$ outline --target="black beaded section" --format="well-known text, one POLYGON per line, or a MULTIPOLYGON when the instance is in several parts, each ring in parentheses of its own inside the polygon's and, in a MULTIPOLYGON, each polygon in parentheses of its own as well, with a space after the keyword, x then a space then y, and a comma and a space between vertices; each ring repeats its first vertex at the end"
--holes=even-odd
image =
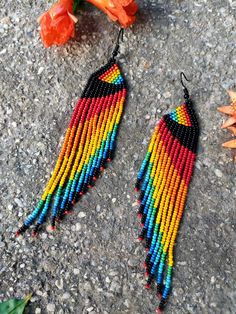
POLYGON ((108 152, 108 156, 107 160, 110 161, 114 159, 115 152, 114 148, 113 150, 109 150, 108 152))
POLYGON ((153 281, 155 277, 155 275, 149 275, 147 282, 148 286, 149 284, 150 286, 153 281))
POLYGON ((142 182, 142 180, 138 179, 137 180, 135 184, 135 189, 140 190, 142 182))
POLYGON ((186 105, 192 124, 192 126, 185 126, 183 125, 178 123, 172 119, 171 119, 169 114, 165 115, 163 118, 167 126, 167 127, 175 138, 177 138, 182 145, 190 150, 194 153, 196 154, 199 135, 199 127, 198 122, 196 116, 192 107, 189 102, 188 106, 186 103, 186 105), (188 134, 188 136, 184 136, 184 134, 188 134))
POLYGON ((76 192, 74 196, 73 201, 74 204, 78 202, 81 197, 80 193, 78 192, 76 192))
POLYGON ((24 224, 18 229, 17 234, 18 235, 23 234, 29 227, 24 224))
POLYGON ((36 236, 38 233, 38 232, 40 225, 41 224, 37 223, 34 228, 32 232, 32 236, 36 236))
POLYGON ((146 216, 148 215, 144 214, 143 215, 141 221, 142 224, 144 224, 146 220, 146 216))
POLYGON ((165 307, 166 303, 166 301, 163 297, 160 302, 159 307, 158 307, 160 311, 163 311, 165 307))
POLYGON ((142 201, 143 198, 145 194, 145 191, 141 191, 138 198, 138 201, 142 201))
POLYGON ((142 229, 140 236, 139 234, 139 239, 144 239, 146 235, 147 230, 143 228, 143 231, 142 229))
POLYGON ((52 217, 51 222, 51 226, 54 227, 55 227, 56 217, 52 217))
POLYGON ((145 206, 146 205, 141 204, 138 211, 138 214, 143 214, 143 213, 145 206))
POLYGON ((162 284, 157 284, 157 288, 156 286, 157 291, 157 295, 162 295, 163 289, 164 289, 164 285, 162 284))
POLYGON ((73 209, 73 204, 68 201, 65 207, 64 212, 65 213, 71 212, 73 209))
POLYGON ((114 84, 105 82, 99 79, 100 76, 111 68, 114 65, 118 63, 110 60, 106 65, 101 68, 96 72, 91 75, 85 88, 82 94, 81 98, 96 98, 108 96, 116 93, 123 90, 125 88, 127 88, 126 83, 124 80, 121 84, 114 84))

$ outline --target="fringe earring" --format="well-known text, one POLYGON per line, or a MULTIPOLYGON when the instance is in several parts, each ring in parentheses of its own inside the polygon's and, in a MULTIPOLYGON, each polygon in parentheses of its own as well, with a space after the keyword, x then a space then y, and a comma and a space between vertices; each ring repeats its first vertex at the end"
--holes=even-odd
POLYGON ((99 175, 100 171, 103 171, 107 160, 111 161, 114 151, 118 128, 121 118, 127 90, 126 84, 116 61, 116 57, 119 52, 119 46, 120 36, 123 40, 123 29, 120 29, 116 45, 111 58, 106 65, 102 67, 94 73, 90 77, 84 91, 75 108, 65 136, 64 142, 52 175, 45 189, 41 199, 36 207, 16 233, 17 236, 23 233, 38 219, 33 231, 33 236, 36 236, 40 227, 45 220, 51 206, 52 207, 51 226, 51 230, 55 229, 56 220, 61 220, 65 214, 69 213, 73 206, 86 191, 91 188, 99 175))
POLYGON ((146 288, 149 289, 153 280, 156 279, 157 285, 157 293, 160 298, 160 303, 156 313, 162 312, 166 303, 167 298, 170 292, 174 262, 173 252, 178 230, 185 205, 188 188, 192 174, 195 160, 199 133, 199 128, 198 123, 188 91, 183 82, 182 77, 188 80, 182 71, 180 77, 184 92, 185 102, 170 113, 164 116, 157 125, 150 142, 149 148, 138 174, 135 190, 141 192, 138 201, 140 204, 138 215, 140 217, 143 228, 139 237, 139 241, 146 240, 146 249, 148 252, 144 265, 146 269, 146 276, 148 277, 146 288))

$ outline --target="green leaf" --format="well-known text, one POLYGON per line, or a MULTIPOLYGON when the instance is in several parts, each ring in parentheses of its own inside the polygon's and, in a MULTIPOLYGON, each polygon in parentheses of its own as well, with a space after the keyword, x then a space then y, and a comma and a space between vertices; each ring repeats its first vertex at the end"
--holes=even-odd
POLYGON ((0 303, 0 313, 3 314, 23 314, 24 312, 25 307, 31 298, 32 296, 32 294, 30 294, 26 296, 25 299, 11 299, 4 302, 0 303))
POLYGON ((73 13, 75 14, 80 5, 83 0, 74 0, 73 5, 73 13))

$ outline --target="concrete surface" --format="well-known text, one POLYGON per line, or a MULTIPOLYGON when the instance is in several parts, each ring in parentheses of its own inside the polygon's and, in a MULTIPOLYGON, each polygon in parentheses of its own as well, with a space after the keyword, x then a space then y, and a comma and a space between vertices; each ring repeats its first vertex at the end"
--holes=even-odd
POLYGON ((231 138, 230 134, 219 129, 224 117, 215 111, 217 106, 229 102, 226 89, 235 87, 235 69, 236 63, 235 26, 236 1, 228 0, 168 1, 152 0, 138 1, 140 8, 137 23, 126 32, 120 60, 130 88, 129 96, 119 135, 116 157, 97 184, 76 207, 76 212, 65 221, 55 236, 43 231, 37 240, 31 238, 29 233, 15 240, 14 233, 20 224, 36 203, 49 176, 60 147, 60 143, 74 106, 82 91, 89 74, 105 63, 117 32, 117 27, 106 20, 103 14, 91 8, 79 15, 77 38, 60 48, 45 49, 39 40, 36 19, 48 6, 48 1, 10 0, 0 2, 0 81, 1 85, 0 140, 0 192, 0 233, 0 299, 6 299, 13 296, 21 297, 31 291, 34 295, 28 313, 62 313, 143 314, 154 313, 157 303, 154 291, 148 292, 144 289, 144 279, 141 265, 145 256, 143 249, 136 239, 139 232, 139 222, 136 217, 135 195, 133 187, 140 163, 145 154, 150 136, 157 120, 182 100, 182 91, 179 80, 179 71, 184 71, 193 81, 188 84, 201 122, 201 135, 198 159, 176 248, 176 265, 173 283, 173 290, 165 313, 223 314, 236 312, 235 268, 235 206, 236 202, 235 179, 235 168, 230 151, 221 149, 221 143, 231 138))

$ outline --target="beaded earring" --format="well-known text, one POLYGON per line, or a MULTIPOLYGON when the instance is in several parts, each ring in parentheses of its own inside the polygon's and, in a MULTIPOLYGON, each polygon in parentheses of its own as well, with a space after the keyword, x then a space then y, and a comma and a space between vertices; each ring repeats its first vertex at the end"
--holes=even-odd
POLYGON ((176 238, 184 208, 188 189, 193 170, 196 153, 199 134, 199 126, 188 91, 183 82, 182 77, 188 80, 182 71, 180 77, 184 92, 185 102, 170 113, 164 116, 157 125, 149 145, 148 151, 142 164, 138 174, 135 190, 141 192, 138 201, 140 204, 138 215, 140 217, 143 228, 139 238, 140 242, 145 239, 146 243, 145 247, 148 252, 144 265, 146 269, 147 282, 146 287, 148 290, 153 280, 156 279, 157 285, 157 293, 160 298, 160 303, 156 313, 162 312, 165 306, 168 296, 170 292, 174 262, 173 254, 176 238))
POLYGON ((56 220, 60 220, 71 211, 73 206, 88 189, 91 188, 98 177, 100 172, 104 170, 105 165, 107 161, 111 161, 113 157, 118 129, 122 114, 127 91, 126 85, 115 57, 119 54, 119 47, 120 36, 123 40, 123 29, 120 29, 116 45, 111 57, 107 64, 91 75, 86 86, 84 91, 75 108, 65 136, 64 142, 54 170, 50 179, 39 202, 33 212, 28 217, 16 233, 17 236, 23 233, 38 219, 31 235, 36 236, 40 227, 46 219, 50 207, 52 207, 51 225, 51 229, 54 230, 56 225, 56 220))

